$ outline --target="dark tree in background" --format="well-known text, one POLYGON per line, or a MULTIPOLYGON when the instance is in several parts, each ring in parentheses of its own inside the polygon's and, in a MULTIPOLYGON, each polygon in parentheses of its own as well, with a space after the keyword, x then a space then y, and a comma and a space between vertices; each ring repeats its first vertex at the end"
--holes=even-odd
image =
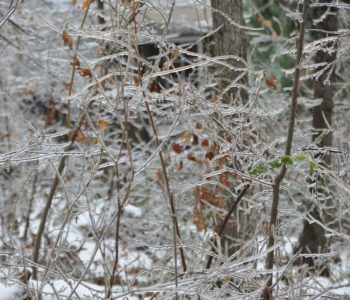
MULTIPOLYGON (((102 0, 98 0, 97 2, 97 6, 100 11, 101 14, 103 13, 104 7, 104 2, 102 0)), ((98 18, 98 23, 101 24, 105 24, 105 20, 102 16, 102 15, 99 15, 98 18)))
MULTIPOLYGON (((213 8, 212 12, 213 22, 213 29, 217 30, 214 35, 212 54, 215 56, 233 55, 240 58, 245 61, 247 57, 246 52, 246 46, 245 34, 242 26, 244 25, 243 10, 243 5, 241 0, 212 0, 211 4, 213 8)), ((236 106, 247 103, 248 99, 248 95, 246 91, 246 87, 248 82, 248 74, 244 71, 239 71, 219 66, 214 70, 217 83, 217 91, 220 96, 222 103, 236 106)), ((242 239, 242 235, 236 228, 242 227, 235 223, 238 219, 232 221, 233 226, 226 226, 222 232, 222 249, 230 256, 235 252, 240 249, 240 239, 242 239)), ((229 58, 225 60, 235 67, 243 69, 245 67, 243 62, 235 59, 229 58)), ((224 121, 231 123, 235 128, 238 124, 232 123, 232 117, 224 121)), ((233 199, 228 200, 228 207, 231 207, 233 199)), ((240 217, 240 223, 243 223, 240 217)), ((219 114, 217 117, 220 118, 219 114)))
MULTIPOLYGON (((244 30, 240 26, 244 25, 242 0, 211 0, 211 4, 214 9, 213 12, 213 26, 214 30, 221 27, 214 35, 214 47, 213 52, 215 56, 228 55, 234 55, 246 60, 246 43, 244 30)), ((231 88, 230 93, 224 94, 224 99, 226 103, 231 103, 238 99, 244 103, 247 101, 247 95, 244 89, 231 88)), ((223 90, 238 76, 240 72, 233 72, 225 68, 220 75, 219 89, 223 90)), ((245 76, 239 81, 239 84, 247 85, 247 76, 245 76)), ((237 67, 242 67, 244 64, 238 64, 237 67)))
MULTIPOLYGON (((316 71, 324 70, 321 76, 315 78, 314 83, 314 95, 315 99, 322 99, 322 103, 313 108, 313 141, 320 148, 320 152, 315 153, 314 158, 319 159, 324 167, 330 168, 331 160, 331 154, 321 150, 332 145, 332 132, 328 129, 332 122, 332 114, 334 105, 333 100, 335 77, 335 66, 337 44, 335 40, 324 44, 317 52, 315 56, 315 63, 327 63, 327 66, 321 66, 316 71)), ((304 227, 299 239, 298 251, 302 253, 321 253, 327 251, 327 240, 325 236, 325 231, 318 223, 310 223, 304 220, 304 227)), ((336 35, 337 29, 337 11, 333 8, 328 9, 323 7, 315 9, 312 19, 314 20, 318 19, 323 21, 316 25, 317 29, 313 33, 313 40, 318 40, 336 35)), ((316 197, 318 203, 330 207, 332 203, 331 193, 325 185, 325 174, 315 172, 315 181, 311 191, 316 197)), ((320 205, 314 204, 310 211, 311 216, 323 223, 330 222, 331 214, 330 210, 321 208, 320 205)), ((310 266, 314 265, 313 259, 310 257, 304 259, 310 266)), ((329 272, 325 269, 323 272, 324 275, 329 272)))
POLYGON ((246 50, 245 35, 243 29, 233 25, 222 13, 225 14, 237 24, 244 25, 242 0, 212 0, 211 2, 214 9, 221 12, 213 12, 213 27, 216 28, 222 26, 220 30, 215 34, 215 51, 217 55, 233 54, 245 59, 246 57, 246 50))

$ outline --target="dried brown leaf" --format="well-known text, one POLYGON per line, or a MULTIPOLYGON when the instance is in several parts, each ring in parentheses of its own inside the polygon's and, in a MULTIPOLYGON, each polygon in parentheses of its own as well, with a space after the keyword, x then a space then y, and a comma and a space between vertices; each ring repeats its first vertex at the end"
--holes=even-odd
POLYGON ((97 121, 97 125, 100 130, 103 131, 107 130, 109 127, 109 122, 104 119, 98 119, 97 121))
POLYGON ((95 0, 85 0, 83 3, 82 8, 84 9, 88 9, 90 7, 91 3, 95 2, 93 1, 95 0))
POLYGON ((82 68, 84 69, 80 69, 80 75, 84 77, 87 77, 92 78, 93 74, 92 76, 92 72, 91 69, 87 68, 82 68))
POLYGON ((68 32, 64 30, 62 33, 62 37, 64 44, 65 45, 69 47, 71 50, 73 46, 73 41, 71 37, 68 32))

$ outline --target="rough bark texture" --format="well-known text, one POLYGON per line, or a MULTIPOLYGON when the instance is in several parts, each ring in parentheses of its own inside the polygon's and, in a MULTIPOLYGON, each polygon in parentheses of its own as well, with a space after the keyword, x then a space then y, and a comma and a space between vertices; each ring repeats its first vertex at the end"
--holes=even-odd
MULTIPOLYGON (((222 26, 220 30, 214 34, 214 47, 213 52, 215 56, 226 55, 235 55, 245 60, 246 60, 246 44, 244 30, 234 25, 230 20, 231 19, 235 24, 244 25, 242 0, 211 0, 212 7, 214 8, 213 13, 213 28, 215 29, 222 26)), ((247 98, 247 93, 242 89, 233 88, 224 97, 224 101, 227 103, 236 103, 235 99, 245 103, 247 98)), ((223 69, 221 74, 219 74, 220 81, 218 85, 221 91, 231 83, 241 72, 233 72, 227 69, 223 69)), ((247 83, 247 76, 244 76, 238 83, 246 85, 247 83)), ((236 67, 241 67, 244 65, 237 62, 235 62, 236 67)))
MULTIPOLYGON (((246 61, 246 46, 244 30, 239 26, 244 25, 242 0, 211 0, 213 20, 213 29, 221 28, 214 35, 214 45, 211 51, 214 56, 230 55, 234 55, 239 57, 246 61)), ((230 256, 239 249, 240 242, 237 223, 233 220, 231 223, 236 225, 230 226, 225 226, 222 232, 221 247, 225 255, 230 256)), ((221 66, 214 70, 219 94, 223 93, 226 87, 232 83, 237 77, 242 75, 241 71, 236 72, 221 66)), ((245 89, 235 87, 229 89, 222 97, 221 101, 226 104, 237 105, 247 102, 248 96, 245 89)), ((236 60, 231 59, 227 61, 233 65, 241 68, 245 66, 242 63, 236 60)), ((247 75, 246 75, 238 81, 237 84, 247 85, 247 75)), ((227 206, 230 207, 232 203, 227 206)))
MULTIPOLYGON (((246 59, 246 48, 244 31, 236 26, 230 23, 224 16, 217 12, 213 12, 213 21, 214 29, 222 25, 224 26, 216 33, 214 38, 216 43, 215 50, 218 55, 232 54, 246 59)), ((211 2, 213 8, 222 12, 230 18, 236 23, 242 25, 244 24, 243 13, 242 0, 212 0, 211 2)))
MULTIPOLYGON (((315 131, 313 137, 313 141, 320 147, 332 146, 332 133, 327 131, 328 127, 327 122, 330 126, 332 124, 333 100, 334 69, 332 69, 332 64, 336 58, 336 45, 331 42, 326 45, 326 47, 335 51, 329 52, 324 49, 317 52, 315 58, 315 63, 327 62, 328 68, 318 79, 314 81, 314 96, 316 100, 322 98, 323 103, 313 109, 313 127, 315 131)), ((315 223, 310 223, 304 220, 304 227, 299 239, 299 244, 296 250, 301 251, 301 253, 321 253, 327 251, 327 241, 324 229, 319 225, 315 223)), ((321 23, 316 25, 319 30, 314 35, 314 40, 332 36, 332 32, 337 32, 337 10, 331 9, 321 23)), ((316 175, 316 187, 310 191, 317 194, 317 196, 323 204, 330 204, 330 195, 324 187, 323 174, 316 175)), ((331 161, 330 153, 316 153, 315 158, 320 158, 326 167, 330 165, 331 161)), ((322 222, 324 222, 320 216, 320 207, 314 207, 310 213, 312 217, 322 222)), ((313 19, 319 18, 326 13, 326 8, 320 8, 315 11, 315 15, 313 19)), ((311 266, 315 264, 314 258, 304 258, 303 262, 311 266)), ((323 275, 328 275, 328 271, 325 267, 322 272, 323 275)), ((327 217, 328 211, 321 212, 327 217)))

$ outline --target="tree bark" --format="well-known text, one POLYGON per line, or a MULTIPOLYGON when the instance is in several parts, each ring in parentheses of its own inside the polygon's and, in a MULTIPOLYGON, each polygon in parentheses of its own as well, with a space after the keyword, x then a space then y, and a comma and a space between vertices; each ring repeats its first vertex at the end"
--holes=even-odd
MULTIPOLYGON (((335 42, 329 42, 324 49, 318 51, 315 56, 315 63, 319 63, 326 62, 329 69, 326 70, 319 78, 314 81, 314 95, 315 99, 322 99, 322 104, 313 108, 313 125, 314 133, 312 138, 319 148, 323 148, 332 145, 332 134, 328 129, 328 124, 332 125, 333 99, 333 84, 335 80, 334 68, 332 64, 336 59, 336 46, 335 42), (329 48, 333 50, 328 52, 329 48)), ((299 238, 298 246, 295 250, 304 253, 324 253, 327 249, 327 240, 324 228, 317 224, 304 221, 304 225, 303 230, 299 238)), ((317 25, 318 31, 314 34, 315 40, 325 38, 331 35, 337 31, 337 11, 333 8, 326 14, 327 8, 318 8, 315 12, 313 19, 317 19, 325 14, 325 18, 317 25)), ((331 195, 324 185, 323 175, 315 173, 315 181, 316 187, 311 190, 311 193, 316 194, 320 202, 325 205, 329 205, 331 195)), ((323 223, 321 215, 325 215, 325 220, 331 213, 315 205, 311 209, 310 216, 323 223)), ((320 152, 315 154, 315 158, 320 159, 322 164, 326 167, 329 167, 331 163, 331 157, 329 152, 323 153, 320 152)), ((310 266, 314 266, 315 262, 313 258, 309 257, 303 259, 303 263, 307 263, 310 266)), ((329 271, 326 266, 320 274, 327 276, 329 271)))
MULTIPOLYGON (((234 24, 244 25, 243 10, 242 0, 211 0, 211 4, 213 8, 213 26, 214 30, 221 27, 214 35, 214 46, 213 53, 215 56, 228 55, 234 55, 246 60, 246 44, 244 30, 234 24)), ((238 104, 247 102, 247 94, 245 90, 241 88, 232 88, 224 95, 223 100, 226 103, 238 103, 234 100, 239 100, 238 104)), ((221 73, 220 71, 218 85, 219 91, 223 91, 241 72, 235 72, 224 67, 221 73)), ((248 81, 246 75, 237 83, 246 85, 248 81)), ((243 64, 235 61, 229 61, 237 67, 243 67, 243 64)))
MULTIPOLYGON (((213 30, 220 28, 214 35, 214 46, 210 51, 214 56, 233 55, 238 57, 246 61, 246 47, 245 34, 242 26, 244 25, 242 0, 211 0, 213 21, 213 30)), ((234 71, 221 65, 217 68, 213 68, 217 82, 218 93, 222 95, 221 102, 232 105, 239 105, 247 102, 248 96, 246 89, 242 88, 243 85, 246 86, 248 82, 247 74, 241 74, 245 71, 234 71), (229 87, 238 77, 245 75, 236 82, 239 86, 229 87)), ((239 249, 239 234, 237 225, 223 227, 221 237, 221 247, 225 255, 230 256, 239 249)), ((244 63, 231 58, 226 61, 235 67, 244 68, 244 63)), ((233 203, 229 203, 226 207, 231 207, 233 203)), ((237 222, 230 222, 234 224, 237 222)))

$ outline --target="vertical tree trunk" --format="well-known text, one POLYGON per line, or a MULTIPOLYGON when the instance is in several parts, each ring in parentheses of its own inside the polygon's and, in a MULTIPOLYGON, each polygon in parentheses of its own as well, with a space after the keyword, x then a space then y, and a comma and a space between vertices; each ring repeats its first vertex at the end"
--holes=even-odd
MULTIPOLYGON (((246 44, 244 30, 240 27, 244 25, 242 0, 211 0, 213 21, 213 29, 221 28, 214 34, 214 46, 211 52, 215 56, 230 55, 234 55, 239 57, 246 61, 246 44)), ((226 104, 237 105, 247 102, 248 95, 245 89, 241 87, 231 87, 224 93, 225 89, 239 76, 243 76, 241 71, 233 71, 228 68, 220 66, 215 70, 215 78, 218 80, 217 85, 219 94, 222 94, 222 102, 226 104)), ((222 232, 221 246, 226 255, 231 256, 235 251, 239 249, 239 234, 237 230, 238 226, 233 219, 232 226, 225 226, 222 232)), ((242 68, 245 65, 235 59, 229 59, 228 62, 234 66, 242 68)), ((236 83, 246 86, 248 81, 247 74, 236 83)), ((231 202, 227 207, 231 207, 231 202)))
MULTIPOLYGON (((314 127, 313 141, 321 148, 332 145, 332 133, 327 131, 328 127, 327 122, 330 126, 332 124, 333 98, 334 69, 331 64, 336 60, 335 42, 329 42, 326 47, 334 50, 329 52, 326 49, 320 50, 315 54, 315 63, 319 63, 326 62, 329 67, 314 83, 314 95, 315 99, 323 99, 322 104, 313 108, 313 129, 314 127)), ((327 251, 327 241, 324 229, 319 225, 315 223, 310 223, 304 220, 304 227, 299 239, 299 243, 297 249, 302 253, 321 253, 327 251)), ((318 31, 314 34, 315 40, 324 38, 331 35, 337 31, 337 11, 332 8, 328 13, 326 8, 320 8, 315 11, 314 20, 323 17, 325 18, 318 24, 318 31)), ((315 174, 316 187, 311 190, 312 193, 316 193, 319 201, 325 205, 329 204, 331 195, 324 186, 323 174, 315 174)), ((321 159, 323 165, 328 167, 331 162, 330 153, 316 153, 315 158, 321 159)), ((323 223, 321 216, 321 207, 314 206, 310 213, 311 216, 323 223)), ((316 263, 311 257, 302 260, 312 267, 316 263)), ((323 210, 322 212, 327 222, 327 215, 331 212, 323 210)), ((326 267, 322 272, 325 276, 329 273, 326 267)))
POLYGON ((233 20, 237 24, 244 25, 242 0, 212 0, 211 2, 214 9, 221 12, 215 11, 213 13, 213 25, 214 29, 215 29, 221 26, 223 27, 216 33, 214 38, 216 43, 215 48, 215 54, 220 55, 233 54, 245 59, 246 57, 246 48, 244 31, 231 23, 219 12, 223 13, 233 20))
MULTIPOLYGON (((213 27, 214 29, 221 27, 221 29, 215 33, 214 38, 215 45, 212 53, 216 56, 225 55, 235 55, 245 60, 246 60, 246 44, 244 30, 233 24, 229 19, 230 19, 235 23, 239 25, 244 25, 242 0, 211 0, 211 4, 214 9, 213 12, 213 27)), ((239 100, 239 103, 245 103, 247 100, 247 95, 246 91, 240 88, 232 88, 229 93, 224 95, 224 101, 227 103, 238 103, 234 100, 239 100)), ((220 80, 218 84, 219 89, 223 91, 240 73, 231 71, 225 68, 220 75, 220 80)), ((241 84, 247 85, 247 76, 245 76, 238 82, 241 84)), ((234 63, 239 67, 243 67, 243 64, 234 63)))
MULTIPOLYGON (((101 15, 103 12, 104 6, 104 2, 102 0, 98 0, 97 2, 98 10, 99 8, 101 15)), ((101 24, 105 24, 105 19, 101 16, 99 14, 98 19, 98 23, 101 24)))

